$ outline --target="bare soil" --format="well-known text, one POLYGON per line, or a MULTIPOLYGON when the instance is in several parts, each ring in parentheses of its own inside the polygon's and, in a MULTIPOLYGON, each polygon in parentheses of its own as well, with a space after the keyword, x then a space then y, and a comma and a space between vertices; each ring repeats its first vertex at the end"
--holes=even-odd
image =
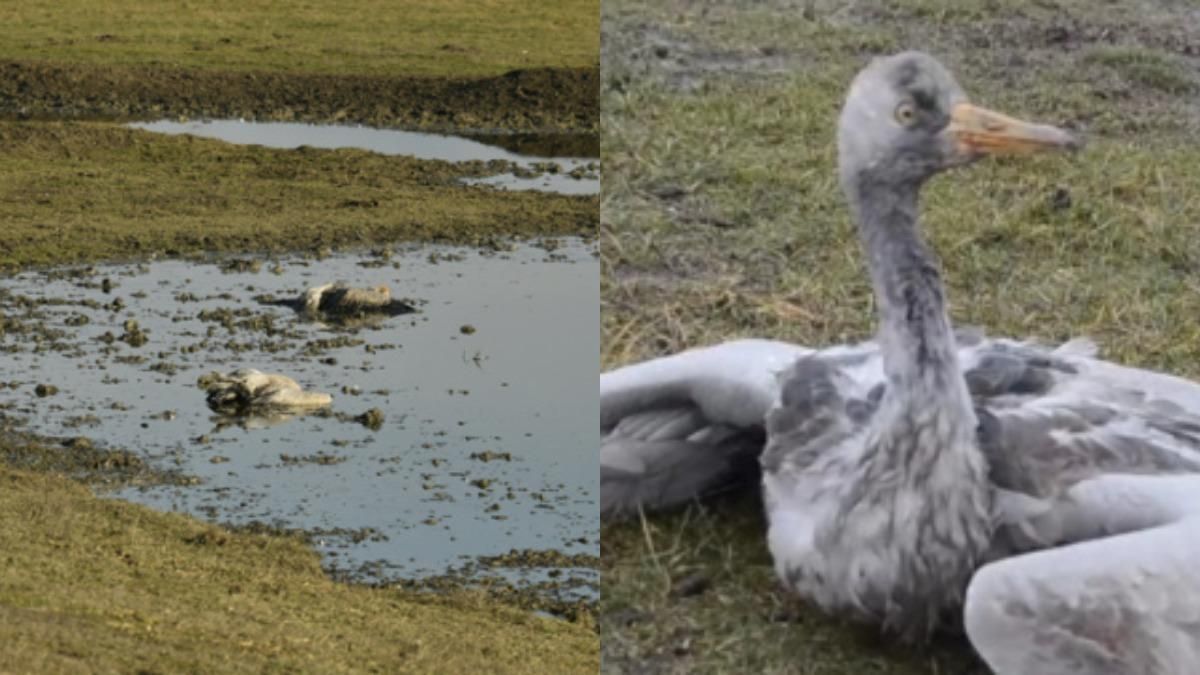
POLYGON ((376 75, 251 72, 192 69, 161 65, 110 65, 9 61, 0 64, 0 116, 17 118, 110 119, 179 117, 232 118, 285 121, 338 122, 456 132, 595 132, 598 128, 599 72, 593 68, 543 68, 511 71, 495 77, 393 77, 376 75))

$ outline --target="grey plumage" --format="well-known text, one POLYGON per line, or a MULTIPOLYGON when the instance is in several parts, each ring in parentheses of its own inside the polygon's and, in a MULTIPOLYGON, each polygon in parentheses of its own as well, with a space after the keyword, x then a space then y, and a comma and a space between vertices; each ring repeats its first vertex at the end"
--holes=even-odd
MULTIPOLYGON (((665 510, 758 477, 757 459, 764 441, 763 418, 775 398, 776 369, 781 369, 807 350, 779 343, 752 340, 726 345, 720 361, 710 364, 702 378, 691 377, 693 360, 665 358, 628 374, 618 370, 605 375, 601 382, 601 516, 607 521, 627 517, 643 509, 648 511, 665 510), (653 382, 643 387, 639 381, 649 367, 653 382), (738 365, 743 355, 757 366, 748 368, 738 365), (721 423, 712 424, 713 415, 720 415, 721 423)), ((704 362, 703 353, 687 355, 704 362)))
POLYGON ((727 426, 712 426, 694 407, 659 410, 626 417, 619 425, 604 435, 602 453, 606 460, 601 467, 601 513, 605 519, 616 519, 635 515, 641 509, 652 511, 667 508, 741 484, 749 484, 758 478, 757 463, 763 442, 762 430, 753 428, 742 430, 727 426))

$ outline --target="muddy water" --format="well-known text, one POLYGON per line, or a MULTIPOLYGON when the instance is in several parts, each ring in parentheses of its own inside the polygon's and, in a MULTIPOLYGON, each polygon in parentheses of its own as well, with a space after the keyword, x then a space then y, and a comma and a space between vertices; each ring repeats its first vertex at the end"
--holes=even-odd
MULTIPOLYGON (((369 576, 387 578, 435 575, 474 559, 518 549, 552 549, 569 554, 598 554, 597 445, 598 264, 589 245, 564 239, 561 246, 521 246, 503 253, 425 246, 390 253, 338 255, 321 260, 289 259, 253 264, 168 262, 27 273, 0 281, 0 318, 8 317, 10 330, 1 333, 0 411, 27 418, 31 431, 88 438, 140 451, 203 479, 197 486, 122 490, 119 497, 237 525, 253 521, 309 530, 332 567, 355 570, 369 564, 369 576), (334 394, 332 414, 245 420, 218 417, 208 409, 197 379, 206 372, 249 367, 291 375, 307 388, 334 394), (362 285, 388 284, 396 297, 412 298, 419 311, 356 328, 309 321, 287 307, 264 303, 264 295, 292 299, 308 287, 335 279, 362 285), (382 426, 373 430, 352 418, 374 408, 384 413, 382 426)), ((536 581, 544 577, 535 570, 510 574, 536 581)))
POLYGON ((577 143, 565 145, 561 142, 544 144, 524 143, 534 152, 517 152, 508 148, 520 149, 523 145, 512 145, 498 138, 495 142, 445 135, 356 126, 222 120, 180 122, 164 121, 130 123, 132 127, 160 133, 185 134, 222 140, 227 142, 288 149, 303 146, 322 148, 356 148, 380 153, 454 162, 475 160, 484 161, 499 160, 513 163, 515 171, 486 178, 466 180, 467 183, 492 185, 503 189, 548 191, 566 194, 595 194, 599 192, 598 156, 553 156, 540 154, 543 148, 570 147, 573 151, 585 145, 577 143))

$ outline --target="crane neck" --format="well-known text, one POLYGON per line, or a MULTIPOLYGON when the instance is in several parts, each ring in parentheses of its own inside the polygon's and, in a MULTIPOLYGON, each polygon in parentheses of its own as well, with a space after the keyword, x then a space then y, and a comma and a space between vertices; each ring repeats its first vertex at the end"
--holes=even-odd
POLYGON ((858 224, 859 235, 866 254, 878 310, 879 332, 885 371, 890 382, 902 390, 931 385, 935 390, 954 391, 965 388, 957 359, 955 340, 946 307, 944 290, 937 258, 920 234, 918 219, 919 184, 879 181, 864 174, 847 189, 858 224))

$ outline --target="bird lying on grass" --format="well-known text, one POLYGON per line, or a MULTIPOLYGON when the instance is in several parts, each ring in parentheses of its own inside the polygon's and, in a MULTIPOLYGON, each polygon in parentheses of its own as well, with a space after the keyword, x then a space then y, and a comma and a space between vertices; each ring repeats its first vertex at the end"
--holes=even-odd
POLYGON ((972 644, 994 671, 1008 675, 1194 673, 1200 659, 1200 383, 1098 360, 1092 342, 1078 339, 1056 348, 953 330, 937 260, 918 227, 920 186, 941 171, 987 156, 1076 148, 1076 138, 1061 129, 1024 122, 972 105, 952 75, 931 56, 910 52, 874 61, 853 81, 838 127, 839 176, 859 232, 877 302, 879 327, 876 341, 817 350, 771 341, 737 341, 627 366, 601 375, 601 504, 606 518, 680 503, 720 484, 740 455, 759 454, 775 571, 787 589, 833 613, 864 619, 915 642, 939 629, 964 625, 972 644))

